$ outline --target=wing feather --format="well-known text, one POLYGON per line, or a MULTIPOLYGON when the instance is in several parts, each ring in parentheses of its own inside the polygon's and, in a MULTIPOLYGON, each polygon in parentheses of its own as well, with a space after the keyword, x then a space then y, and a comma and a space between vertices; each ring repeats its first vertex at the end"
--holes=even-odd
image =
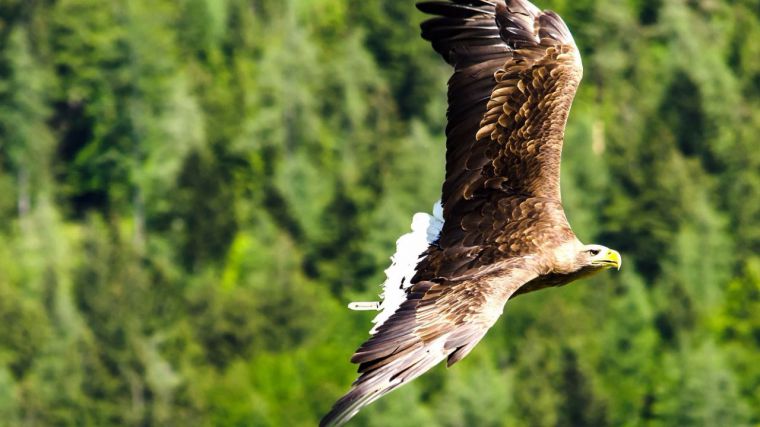
POLYGON ((437 1, 417 4, 421 11, 440 16, 422 23, 422 34, 454 69, 449 85, 449 104, 447 134, 447 169, 443 192, 444 218, 455 217, 473 197, 492 191, 559 199, 559 166, 566 119, 582 73, 580 57, 570 31, 559 16, 549 11, 543 12, 526 0, 458 1, 453 2, 437 1))
POLYGON ((532 259, 513 259, 504 265, 500 275, 487 275, 462 281, 449 281, 437 283, 427 281, 419 282, 410 289, 408 298, 390 319, 378 328, 378 332, 360 347, 352 358, 352 362, 360 364, 359 371, 360 375, 348 393, 336 402, 332 410, 322 419, 320 426, 340 425, 355 415, 360 409, 400 386, 411 381, 445 359, 449 367, 463 358, 482 338, 499 317, 508 298, 521 286, 537 276, 532 259))

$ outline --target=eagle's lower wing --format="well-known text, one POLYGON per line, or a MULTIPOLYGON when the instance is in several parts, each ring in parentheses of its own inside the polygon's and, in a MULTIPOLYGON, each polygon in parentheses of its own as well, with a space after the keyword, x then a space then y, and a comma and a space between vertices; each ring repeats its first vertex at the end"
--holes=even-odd
POLYGON ((529 257, 510 260, 500 264, 499 269, 478 276, 452 280, 422 281, 413 285, 408 292, 407 299, 391 317, 379 327, 377 332, 359 348, 352 358, 352 362, 359 364, 359 376, 348 393, 338 401, 321 422, 320 426, 340 425, 355 415, 360 409, 400 386, 414 379, 447 358, 449 366, 460 360, 469 353, 499 317, 508 298, 521 286, 537 276, 535 261, 529 257))
POLYGON ((422 23, 422 34, 455 70, 449 82, 449 97, 446 176, 442 198, 445 220, 457 219, 470 209, 470 200, 492 192, 560 200, 559 181, 560 160, 565 126, 570 108, 582 75, 580 56, 568 28, 559 16, 549 11, 542 12, 527 0, 454 0, 424 2, 417 4, 420 11, 439 16, 422 23))

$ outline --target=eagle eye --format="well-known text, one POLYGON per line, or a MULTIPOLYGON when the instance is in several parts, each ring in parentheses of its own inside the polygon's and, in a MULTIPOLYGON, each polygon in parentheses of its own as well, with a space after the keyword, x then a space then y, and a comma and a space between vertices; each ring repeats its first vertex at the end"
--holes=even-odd
POLYGON ((589 252, 592 256, 597 256, 600 252, 600 250, 598 249, 590 249, 589 252))

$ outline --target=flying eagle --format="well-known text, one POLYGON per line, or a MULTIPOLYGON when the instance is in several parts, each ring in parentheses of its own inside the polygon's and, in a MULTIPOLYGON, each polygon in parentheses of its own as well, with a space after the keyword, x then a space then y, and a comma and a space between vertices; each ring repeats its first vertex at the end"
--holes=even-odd
POLYGON ((422 35, 455 70, 449 82, 446 170, 441 201, 432 215, 416 214, 411 233, 401 237, 387 274, 382 303, 352 303, 350 308, 380 310, 370 337, 350 359, 358 365, 359 378, 320 423, 321 427, 344 424, 362 408, 446 360, 449 367, 466 356, 501 315, 508 298, 547 287, 560 286, 602 270, 621 267, 620 253, 600 245, 584 245, 574 234, 564 213, 560 193, 560 162, 566 122, 582 73, 581 57, 570 32, 560 16, 550 11, 542 11, 526 0, 453 0, 418 2, 420 11, 437 16, 421 24, 422 35))

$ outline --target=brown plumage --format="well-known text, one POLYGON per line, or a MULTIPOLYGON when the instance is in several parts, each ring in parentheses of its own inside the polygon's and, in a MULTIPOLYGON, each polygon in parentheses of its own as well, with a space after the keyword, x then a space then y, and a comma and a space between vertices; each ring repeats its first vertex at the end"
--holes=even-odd
POLYGON ((358 410, 446 359, 449 366, 466 356, 501 315, 505 302, 514 295, 563 284, 607 268, 620 266, 620 254, 601 246, 580 244, 567 222, 560 199, 560 163, 565 125, 582 73, 581 57, 568 28, 559 16, 549 11, 542 12, 527 0, 455 0, 422 2, 416 5, 421 11, 438 16, 422 23, 422 34, 455 70, 449 82, 446 171, 442 194, 444 224, 440 234, 422 255, 402 304, 355 353, 351 361, 358 364, 360 376, 351 389, 322 421, 321 426, 340 425, 352 417, 358 410))

